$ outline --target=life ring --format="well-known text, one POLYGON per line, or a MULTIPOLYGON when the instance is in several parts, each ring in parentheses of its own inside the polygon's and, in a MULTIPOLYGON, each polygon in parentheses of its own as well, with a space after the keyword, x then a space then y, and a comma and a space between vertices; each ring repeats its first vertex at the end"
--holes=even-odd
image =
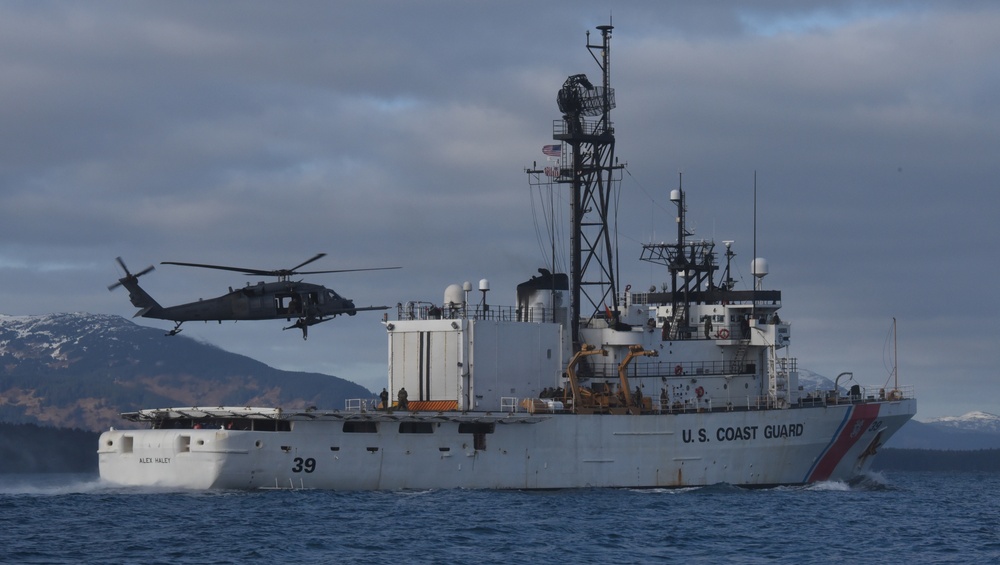
POLYGON ((703 397, 705 393, 704 387, 698 386, 695 390, 696 395, 699 399, 703 397))
POLYGON ((674 370, 675 374, 675 375, 679 375, 683 374, 683 370, 682 366, 678 364, 679 365, 676 365, 674 370))
POLYGON ((725 328, 723 328, 719 330, 718 334, 718 338, 721 339, 728 339, 728 338, 730 334, 729 330, 725 328))

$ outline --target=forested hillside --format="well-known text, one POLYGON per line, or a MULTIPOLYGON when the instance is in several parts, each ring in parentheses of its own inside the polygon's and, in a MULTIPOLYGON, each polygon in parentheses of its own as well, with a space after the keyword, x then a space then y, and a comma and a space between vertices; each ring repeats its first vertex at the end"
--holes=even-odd
POLYGON ((963 472, 968 471, 991 472, 1000 472, 1000 449, 995 449, 964 451, 955 451, 920 449, 890 449, 881 449, 873 464, 874 470, 921 471, 944 472, 954 471, 963 472))

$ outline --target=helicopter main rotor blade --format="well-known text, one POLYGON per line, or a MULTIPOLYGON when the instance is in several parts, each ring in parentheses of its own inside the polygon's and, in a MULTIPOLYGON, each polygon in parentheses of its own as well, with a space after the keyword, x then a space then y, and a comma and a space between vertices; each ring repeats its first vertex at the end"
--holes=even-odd
POLYGON ((276 276, 276 271, 268 270, 251 269, 225 266, 218 265, 204 264, 181 262, 165 261, 160 264, 165 264, 203 268, 222 270, 237 272, 249 275, 276 276))
POLYGON ((161 262, 161 264, 167 264, 203 268, 222 270, 237 272, 248 275, 272 276, 277 277, 286 277, 297 274, 296 269, 315 261, 325 256, 325 253, 320 253, 291 269, 280 269, 270 270, 243 268, 218 265, 171 261, 161 262))
POLYGON ((366 268, 351 269, 329 270, 317 271, 299 272, 295 272, 295 274, 318 274, 329 273, 352 272, 364 271, 385 270, 400 269, 401 267, 396 266, 394 267, 388 267, 366 268))
POLYGON ((288 273, 299 274, 296 270, 325 256, 326 256, 326 253, 318 253, 318 254, 304 262, 292 268, 287 270, 288 273))
POLYGON ((401 267, 385 267, 329 270, 311 271, 298 271, 298 269, 319 259, 326 256, 326 253, 319 253, 306 261, 290 269, 263 270, 208 264, 166 261, 160 263, 165 264, 230 271, 236 272, 247 275, 272 276, 274 277, 285 278, 295 275, 301 275, 366 271, 398 269, 401 267))

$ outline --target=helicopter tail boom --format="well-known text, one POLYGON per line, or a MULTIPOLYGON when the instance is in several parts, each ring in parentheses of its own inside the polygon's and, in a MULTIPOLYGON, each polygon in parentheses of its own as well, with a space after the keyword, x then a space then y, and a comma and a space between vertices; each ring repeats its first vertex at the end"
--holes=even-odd
POLYGON ((129 298, 132 304, 139 309, 132 317, 156 317, 156 314, 164 308, 134 281, 121 283, 129 292, 129 298))

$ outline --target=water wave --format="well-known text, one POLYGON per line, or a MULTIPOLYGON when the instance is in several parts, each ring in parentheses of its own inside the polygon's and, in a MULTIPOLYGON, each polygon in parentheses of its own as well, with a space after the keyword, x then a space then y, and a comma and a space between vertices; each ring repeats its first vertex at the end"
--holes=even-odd
POLYGON ((198 491, 140 490, 109 487, 92 476, 0 476, 0 562, 78 563, 83 562, 330 562, 365 563, 376 561, 462 564, 501 561, 544 561, 584 563, 631 562, 757 563, 900 562, 1000 562, 999 529, 993 516, 1000 503, 1000 474, 915 474, 869 475, 856 483, 828 482, 806 486, 745 489, 726 484, 672 489, 582 489, 543 491, 426 490, 381 492, 285 491, 198 491))

